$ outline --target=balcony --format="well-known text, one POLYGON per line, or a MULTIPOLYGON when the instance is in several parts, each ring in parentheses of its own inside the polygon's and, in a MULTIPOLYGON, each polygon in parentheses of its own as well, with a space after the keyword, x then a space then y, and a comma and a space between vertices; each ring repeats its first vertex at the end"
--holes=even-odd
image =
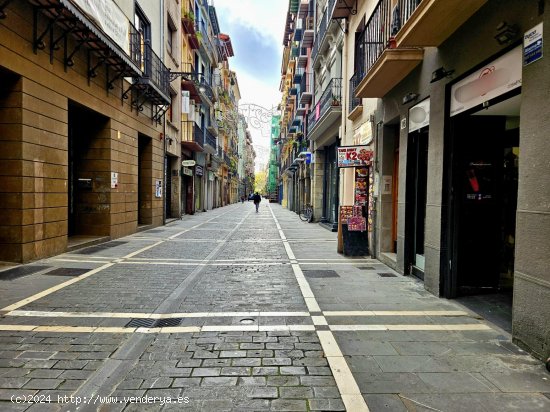
POLYGON ((181 76, 181 89, 184 91, 188 91, 190 95, 190 99, 194 100, 196 104, 201 104, 201 97, 200 97, 196 73, 191 63, 183 63, 182 67, 184 75, 181 76))
POLYGON ((204 145, 203 145, 205 152, 209 153, 210 154, 215 154, 216 152, 217 144, 217 140, 215 136, 208 130, 210 129, 206 129, 204 135, 204 145))
POLYGON ((309 7, 310 0, 301 0, 299 6, 298 13, 298 17, 300 18, 304 18, 308 15, 309 7))
POLYGON ((329 83, 323 92, 319 100, 311 111, 308 116, 308 138, 314 141, 320 137, 333 123, 340 120, 341 114, 342 78, 333 78, 329 83))
POLYGON ((170 74, 167 68, 156 53, 152 49, 148 40, 145 40, 142 46, 143 54, 142 66, 143 70, 143 75, 134 83, 133 88, 138 91, 138 95, 133 101, 136 106, 144 96, 148 100, 155 105, 171 105, 171 99, 169 90, 170 74))
POLYGON ((293 41, 297 42, 301 42, 302 38, 302 33, 303 35, 302 29, 297 28, 294 32, 293 41))
POLYGON ((229 168, 231 165, 231 159, 227 153, 227 152, 224 151, 223 156, 224 161, 229 168))
POLYGON ((311 86, 312 78, 312 73, 305 73, 302 77, 301 81, 300 86, 299 105, 303 105, 311 103, 312 97, 312 84, 311 86))
POLYGON ((199 73, 195 77, 199 92, 201 96, 203 101, 209 105, 212 106, 216 100, 214 92, 211 86, 211 78, 205 74, 199 73))
POLYGON ((349 106, 348 119, 352 121, 356 119, 361 115, 363 111, 362 100, 361 98, 354 97, 353 92, 356 88, 359 82, 359 78, 358 73, 355 73, 350 80, 349 92, 349 106))
POLYGON ((357 0, 329 0, 328 11, 330 13, 331 19, 341 19, 348 18, 352 14, 357 14, 357 0))
MULTIPOLYGON (((394 48, 392 36, 396 34, 399 29, 397 22, 392 20, 391 0, 380 0, 356 41, 356 74, 359 78, 359 83, 355 89, 355 97, 382 97, 409 74, 423 59, 424 49, 414 48, 394 48)), ((409 2, 417 0, 402 0, 409 2)))
POLYGON ((204 135, 202 131, 198 125, 193 121, 182 121, 182 146, 192 151, 197 152, 204 152, 204 135))
POLYGON ((307 110, 305 105, 301 105, 300 103, 300 105, 296 107, 296 115, 299 116, 304 116, 306 114, 307 110))
POLYGON ((297 59, 297 67, 300 68, 304 68, 307 66, 308 56, 307 52, 307 48, 303 47, 301 47, 300 50, 299 55, 297 59))
POLYGON ((300 84, 301 82, 302 77, 303 73, 303 70, 299 70, 294 73, 293 83, 296 84, 300 84))
POLYGON ((448 38, 487 2, 487 0, 399 0, 399 11, 401 24, 399 31, 396 36, 396 42, 398 47, 412 47, 416 46, 427 47, 431 46, 438 47, 448 38))
POLYGON ((305 20, 305 27, 303 30, 302 43, 302 47, 311 48, 313 44, 314 36, 314 21, 312 16, 308 16, 305 20))
POLYGON ((355 91, 357 97, 382 97, 409 74, 420 62, 423 58, 423 51, 417 47, 438 47, 487 2, 487 0, 400 0, 392 9, 391 0, 380 0, 360 37, 360 43, 365 51, 363 55, 363 67, 356 67, 356 71, 363 74, 362 78, 355 91), (383 30, 389 26, 390 30, 383 30))

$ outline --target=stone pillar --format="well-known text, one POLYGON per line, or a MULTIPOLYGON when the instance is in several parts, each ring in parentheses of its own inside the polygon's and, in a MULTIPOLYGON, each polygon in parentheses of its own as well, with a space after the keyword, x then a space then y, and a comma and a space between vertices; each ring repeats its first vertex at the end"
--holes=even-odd
POLYGON ((315 221, 319 221, 322 216, 323 218, 323 196, 324 192, 325 168, 325 150, 317 150, 313 153, 314 161, 313 167, 312 186, 312 196, 313 214, 315 221))

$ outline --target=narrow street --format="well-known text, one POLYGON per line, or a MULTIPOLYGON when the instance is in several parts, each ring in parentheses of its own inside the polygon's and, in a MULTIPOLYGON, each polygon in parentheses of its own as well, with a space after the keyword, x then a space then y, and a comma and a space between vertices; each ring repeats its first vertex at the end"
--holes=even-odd
POLYGON ((0 411, 94 410, 285 411, 321 410, 326 411, 538 411, 550 409, 550 380, 542 364, 510 343, 511 336, 455 303, 432 296, 415 280, 397 274, 376 260, 362 258, 345 258, 336 253, 336 235, 316 225, 301 222, 293 212, 263 201, 257 215, 251 202, 231 205, 101 245, 89 247, 13 269, 11 277, 2 276, 0 298, 3 308, 0 323, 0 411))

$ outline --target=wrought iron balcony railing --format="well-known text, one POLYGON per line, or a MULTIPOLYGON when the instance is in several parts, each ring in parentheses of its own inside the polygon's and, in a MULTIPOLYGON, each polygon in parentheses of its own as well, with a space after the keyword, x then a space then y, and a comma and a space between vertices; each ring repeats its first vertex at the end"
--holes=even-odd
POLYGON ((141 84, 146 84, 152 87, 153 91, 147 94, 152 103, 158 105, 166 105, 171 103, 169 88, 170 75, 169 71, 157 54, 153 51, 149 40, 145 40, 142 47, 143 53, 142 64, 143 74, 138 81, 141 84))
POLYGON ((386 48, 391 47, 393 42, 389 41, 394 38, 405 23, 411 16, 422 0, 399 0, 397 4, 392 8, 391 0, 379 0, 363 30, 358 37, 355 46, 355 74, 358 78, 357 86, 370 70, 386 48))
POLYGON ((194 131, 193 135, 194 137, 194 141, 202 147, 204 147, 204 143, 205 139, 204 135, 204 131, 195 123, 194 127, 194 131))
POLYGON ((341 106, 342 78, 332 78, 318 101, 308 116, 308 133, 311 132, 319 121, 327 112, 332 107, 341 106))
POLYGON ((216 147, 216 138, 207 128, 205 131, 204 139, 204 143, 209 145, 210 146, 215 149, 216 147))

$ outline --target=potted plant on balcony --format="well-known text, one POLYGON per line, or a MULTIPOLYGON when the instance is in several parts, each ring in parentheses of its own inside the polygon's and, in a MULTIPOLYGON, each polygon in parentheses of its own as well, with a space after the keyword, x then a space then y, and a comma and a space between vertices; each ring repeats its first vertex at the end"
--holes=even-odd
POLYGON ((332 106, 339 106, 340 104, 340 98, 338 97, 334 94, 332 96, 332 106))
POLYGON ((189 10, 191 11, 185 11, 183 16, 185 20, 191 21, 193 24, 195 19, 193 11, 189 10))

